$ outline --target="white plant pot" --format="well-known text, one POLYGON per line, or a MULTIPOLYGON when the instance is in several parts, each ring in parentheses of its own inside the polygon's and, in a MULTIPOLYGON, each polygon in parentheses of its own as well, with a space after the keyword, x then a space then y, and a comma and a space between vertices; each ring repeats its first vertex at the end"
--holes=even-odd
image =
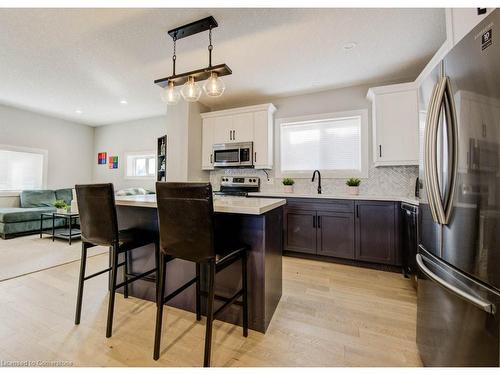
POLYGON ((61 214, 63 213, 67 213, 67 208, 57 208, 56 212, 61 214))
POLYGON ((293 185, 284 185, 284 192, 287 193, 293 193, 293 185))
POLYGON ((348 186, 347 189, 347 193, 350 195, 359 195, 359 186, 348 186))

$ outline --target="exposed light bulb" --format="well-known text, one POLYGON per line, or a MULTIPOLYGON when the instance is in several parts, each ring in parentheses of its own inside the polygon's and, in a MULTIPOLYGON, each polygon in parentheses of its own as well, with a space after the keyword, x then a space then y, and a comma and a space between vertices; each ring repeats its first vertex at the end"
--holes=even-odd
POLYGON ((202 90, 199 86, 195 81, 193 76, 189 76, 191 77, 188 77, 188 81, 184 84, 181 90, 181 94, 184 100, 188 101, 189 102, 194 102, 198 101, 201 95, 202 91, 202 90))
POLYGON ((164 90, 163 88, 161 95, 162 101, 163 101, 169 105, 174 105, 178 103, 180 99, 180 95, 178 91, 175 87, 173 82, 169 80, 168 85, 164 90))
POLYGON ((211 72, 211 75, 208 79, 203 86, 203 89, 207 96, 214 97, 219 97, 223 94, 225 89, 225 85, 221 78, 219 78, 217 73, 215 72, 211 72))

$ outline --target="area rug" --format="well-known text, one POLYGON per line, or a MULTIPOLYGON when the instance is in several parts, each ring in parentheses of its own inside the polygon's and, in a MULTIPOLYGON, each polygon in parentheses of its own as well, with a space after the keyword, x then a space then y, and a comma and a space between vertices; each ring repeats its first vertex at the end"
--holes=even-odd
MULTIPOLYGON (((0 239, 0 282, 31 273, 72 262, 79 261, 81 256, 81 241, 74 241, 70 246, 67 241, 56 239, 54 242, 50 237, 39 238, 39 235, 30 235, 6 240, 0 239)), ((107 247, 96 246, 88 250, 88 257, 99 255, 109 251, 107 247)))

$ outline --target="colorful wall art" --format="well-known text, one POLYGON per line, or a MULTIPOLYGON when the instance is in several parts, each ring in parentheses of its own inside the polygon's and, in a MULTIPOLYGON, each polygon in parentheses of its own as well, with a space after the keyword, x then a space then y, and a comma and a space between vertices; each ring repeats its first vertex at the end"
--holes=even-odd
POLYGON ((107 153, 105 152, 102 152, 98 153, 98 164, 101 165, 105 165, 107 161, 107 153))
POLYGON ((109 164, 109 169, 118 169, 118 156, 110 156, 108 166, 109 164))

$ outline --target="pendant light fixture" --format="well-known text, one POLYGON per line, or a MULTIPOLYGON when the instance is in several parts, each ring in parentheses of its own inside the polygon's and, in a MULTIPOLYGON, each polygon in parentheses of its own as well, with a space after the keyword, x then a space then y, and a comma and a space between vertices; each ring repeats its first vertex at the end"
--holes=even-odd
POLYGON ((202 90, 196 82, 193 76, 189 76, 187 81, 183 86, 181 90, 181 94, 184 100, 188 102, 194 102, 198 101, 202 93, 202 90))
POLYGON ((167 33, 172 37, 174 44, 174 53, 172 59, 172 63, 173 67, 171 76, 164 78, 155 80, 154 83, 164 88, 161 95, 163 101, 170 105, 177 104, 181 96, 185 101, 192 102, 198 101, 203 91, 209 97, 219 97, 225 92, 225 85, 220 77, 232 74, 231 69, 225 64, 221 64, 212 66, 212 52, 213 48, 212 41, 212 29, 218 26, 216 20, 211 16, 171 30, 167 33), (209 62, 208 67, 180 74, 176 74, 175 68, 176 62, 176 40, 209 30, 209 44, 208 48, 209 58, 209 62), (202 90, 197 82, 205 81, 202 90), (178 86, 182 86, 179 96, 178 86))
MULTIPOLYGON (((220 97, 223 93, 225 89, 225 85, 223 81, 219 78, 216 72, 212 71, 209 78, 204 84, 203 89, 206 95, 212 97, 220 97)), ((208 48, 209 54, 209 67, 212 67, 212 52, 213 48, 212 41, 212 27, 209 30, 209 44, 208 48)))

